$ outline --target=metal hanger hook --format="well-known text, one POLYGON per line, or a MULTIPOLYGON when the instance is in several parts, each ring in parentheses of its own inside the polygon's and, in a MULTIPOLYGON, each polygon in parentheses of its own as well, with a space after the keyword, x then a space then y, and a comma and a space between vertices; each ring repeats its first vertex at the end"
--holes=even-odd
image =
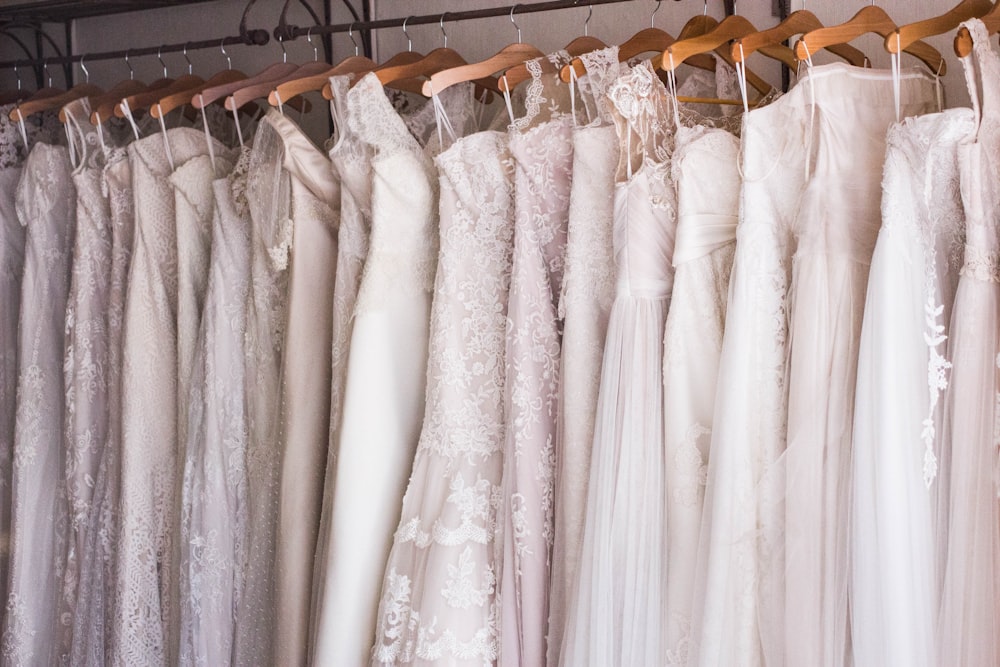
POLYGON ((49 58, 45 58, 43 62, 43 71, 46 77, 48 87, 52 88, 52 77, 48 67, 49 58))
POLYGON ((313 49, 314 53, 314 61, 318 61, 318 49, 313 43, 311 39, 311 25, 307 31, 307 41, 313 49))
POLYGON ((17 89, 19 92, 22 88, 22 83, 17 63, 14 66, 14 71, 17 81, 17 89))
MULTIPOLYGON (((584 28, 583 32, 584 36, 589 36, 589 23, 592 17, 593 12, 593 8, 591 4, 588 4, 588 14, 585 20, 584 28)), ((574 6, 578 6, 580 1, 581 0, 575 0, 574 6)))
POLYGON ((656 0, 656 5, 650 17, 650 26, 651 28, 655 27, 655 14, 659 11, 661 6, 662 0, 656 0))
POLYGON ((89 71, 86 66, 85 63, 86 54, 82 54, 79 63, 81 69, 84 73, 85 77, 85 82, 89 84, 89 71))
POLYGON ((348 34, 355 48, 355 56, 359 56, 359 46, 357 42, 353 36, 353 30, 355 23, 352 22, 349 28, 348 34))
POLYGON ((129 70, 130 74, 130 80, 134 80, 134 70, 130 63, 129 58, 129 50, 126 50, 124 58, 124 61, 129 70))
POLYGON ((282 62, 285 63, 287 62, 287 51, 284 45, 284 41, 280 36, 277 41, 282 50, 282 62))
POLYGON ((225 45, 225 40, 223 39, 220 43, 220 49, 223 55, 227 61, 227 69, 232 69, 231 59, 224 47, 225 45))
POLYGON ((444 27, 444 21, 446 16, 449 12, 444 12, 441 16, 439 21, 439 25, 443 38, 444 48, 447 48, 448 40, 448 35, 444 27))
POLYGON ((708 6, 708 0, 704 0, 703 11, 703 16, 707 16, 708 6))
POLYGON ((190 76, 193 72, 193 65, 189 58, 187 54, 188 47, 188 43, 185 43, 182 54, 187 63, 188 67, 188 73, 190 76))
POLYGON ((519 4, 516 4, 511 7, 510 16, 509 15, 510 21, 515 28, 517 32, 517 43, 521 43, 522 39, 521 28, 517 24, 514 19, 514 14, 516 10, 519 6, 519 4))
POLYGON ((157 57, 163 69, 163 77, 166 78, 168 77, 168 70, 166 65, 162 58, 162 46, 159 46, 157 53, 157 57))
POLYGON ((412 40, 409 35, 407 29, 407 22, 413 17, 409 16, 403 19, 402 30, 408 42, 407 51, 412 51, 412 40))

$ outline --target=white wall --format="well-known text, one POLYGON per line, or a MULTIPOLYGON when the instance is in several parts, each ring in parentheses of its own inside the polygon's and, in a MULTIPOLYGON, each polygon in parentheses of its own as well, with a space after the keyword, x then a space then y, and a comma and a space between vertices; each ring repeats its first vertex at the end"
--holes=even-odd
MULTIPOLYGON (((245 0, 218 0, 207 3, 81 20, 74 25, 74 46, 77 53, 111 50, 206 39, 236 34, 245 0)), ((559 48, 581 33, 588 9, 583 6, 572 9, 514 16, 525 40, 548 52, 559 48)), ((451 45, 471 61, 486 57, 517 38, 515 30, 506 16, 496 18, 445 24, 451 45)), ((652 0, 636 0, 594 7, 588 32, 608 43, 620 43, 648 23, 656 3, 652 0)), ((496 6, 511 0, 371 0, 376 19, 496 6)), ((962 69, 952 51, 951 33, 928 40, 946 56, 949 68, 944 80, 950 106, 969 104, 962 69)), ((880 0, 896 21, 903 24, 943 12, 958 0, 880 0)), ((664 0, 654 17, 655 25, 676 35, 689 17, 704 10, 704 0, 664 0)), ((234 66, 250 74, 279 59, 281 50, 274 40, 267 47, 227 46, 234 66)), ((847 19, 866 2, 862 0, 845 0, 837 3, 793 0, 793 9, 804 4, 829 25, 847 19)), ((737 0, 736 9, 759 28, 775 25, 777 18, 771 16, 772 0, 737 0)), ((88 62, 92 82, 107 87, 129 74, 123 61, 88 62)), ((277 23, 282 1, 262 0, 252 8, 248 27, 272 30, 277 23)), ((399 28, 376 31, 377 59, 383 60, 406 47, 406 39, 399 28)), ((438 24, 409 27, 414 49, 425 53, 443 43, 438 24)), ((225 66, 225 59, 217 49, 190 52, 197 73, 207 76, 225 66)), ((878 67, 888 67, 890 61, 878 37, 870 36, 855 42, 878 67)), ((149 81, 161 76, 161 67, 154 55, 130 59, 138 78, 149 81)), ((306 124, 317 140, 327 131, 327 111, 317 96, 313 98, 316 105, 306 124)), ((774 84, 780 83, 780 68, 774 62, 756 54, 750 61, 751 68, 774 84)), ((313 53, 303 37, 287 44, 289 61, 311 60, 313 53)), ((333 35, 335 61, 353 53, 354 47, 346 34, 333 35)), ((311 23, 308 14, 296 3, 291 4, 288 21, 302 27, 311 23)), ((172 75, 186 71, 186 64, 180 53, 163 55, 172 75)), ((350 16, 339 0, 330 0, 334 23, 350 22, 350 16)), ((0 36, 0 59, 19 58, 19 51, 0 36)), ((708 12, 717 17, 723 16, 723 0, 708 0, 708 12)), ((0 71, 0 89, 16 85, 12 71, 0 71)), ((62 42, 62 26, 53 25, 49 31, 58 42, 62 42)), ((62 86, 61 74, 53 67, 55 83, 62 86)), ((34 85, 29 72, 24 72, 26 85, 34 85)), ((321 13, 321 0, 313 0, 313 5, 321 13)), ((904 62, 917 63, 915 59, 904 56, 904 62)))

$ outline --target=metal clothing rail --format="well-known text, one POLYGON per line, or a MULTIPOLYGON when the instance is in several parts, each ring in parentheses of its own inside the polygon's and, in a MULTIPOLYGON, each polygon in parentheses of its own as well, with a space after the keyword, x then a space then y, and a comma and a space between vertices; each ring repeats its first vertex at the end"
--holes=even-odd
POLYGON ((309 34, 316 35, 370 30, 427 24, 448 22, 506 16, 510 16, 514 19, 524 14, 572 8, 584 9, 590 6, 628 2, 633 0, 551 0, 546 2, 528 3, 473 10, 440 12, 432 14, 321 26, 303 27, 288 25, 275 30, 275 38, 288 40, 309 34))
MULTIPOLYGON (((447 22, 505 16, 516 18, 524 14, 572 8, 584 8, 591 6, 629 2, 634 0, 551 0, 544 2, 528 3, 474 10, 470 10, 319 26, 305 27, 285 25, 275 29, 275 38, 285 41, 308 35, 314 36, 397 27, 447 22)), ((129 57, 156 55, 239 44, 252 45, 266 45, 271 37, 265 29, 248 30, 242 35, 213 39, 111 51, 48 57, 44 58, 0 61, 0 69, 36 66, 123 59, 129 57)))

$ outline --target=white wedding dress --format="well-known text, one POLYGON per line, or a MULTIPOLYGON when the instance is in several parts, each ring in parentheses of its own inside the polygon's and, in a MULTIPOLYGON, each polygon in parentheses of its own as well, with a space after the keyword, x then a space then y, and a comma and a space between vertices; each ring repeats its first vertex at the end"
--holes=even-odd
POLYGON ((936 454, 950 448, 950 437, 940 437, 949 363, 944 356, 961 263, 965 221, 959 186, 958 146, 972 135, 975 126, 971 109, 956 109, 907 119, 889 129, 882 186, 882 224, 872 259, 860 342, 854 424, 853 489, 850 521, 852 626, 851 631, 855 665, 862 666, 969 664, 963 661, 939 661, 934 651, 939 593, 938 545, 948 540, 943 525, 936 525, 936 496, 947 488, 934 473, 936 454))
POLYGON ((990 43, 991 39, 981 21, 973 20, 966 24, 974 40, 974 52, 963 61, 978 124, 975 139, 959 147, 962 199, 967 217, 964 259, 949 331, 948 359, 953 365, 946 401, 945 442, 951 445, 950 460, 942 467, 937 484, 951 489, 946 507, 947 537, 940 611, 937 665, 992 667, 1000 663, 1000 231, 997 226, 1000 214, 1000 58, 990 43))
MULTIPOLYGON (((785 661, 789 666, 840 667, 852 664, 849 595, 849 531, 853 414, 858 353, 869 265, 880 223, 881 186, 877 177, 885 158, 885 133, 895 118, 893 74, 836 63, 815 67, 799 86, 808 86, 811 105, 809 124, 811 170, 798 209, 793 231, 797 242, 789 294, 788 428, 785 461, 785 661)), ((917 70, 903 70, 898 86, 900 118, 936 110, 933 77, 917 70)))

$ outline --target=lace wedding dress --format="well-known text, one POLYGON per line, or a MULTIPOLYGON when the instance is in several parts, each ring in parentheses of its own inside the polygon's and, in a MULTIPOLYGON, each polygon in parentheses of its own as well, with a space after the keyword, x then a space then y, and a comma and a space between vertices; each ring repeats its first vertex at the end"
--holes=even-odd
POLYGON ((13 446, 13 470, 10 491, 12 500, 8 586, 0 652, 6 665, 57 664, 67 649, 70 618, 60 617, 68 518, 64 487, 66 464, 64 433, 65 388, 63 371, 65 324, 76 222, 76 195, 67 148, 40 142, 33 145, 15 194, 17 215, 26 230, 25 251, 18 336, 18 377, 15 432, 13 446))
POLYGON ((951 444, 950 465, 942 467, 937 484, 950 478, 950 501, 946 507, 947 537, 939 622, 940 637, 936 663, 983 667, 1000 663, 1000 516, 1000 287, 1000 233, 997 228, 1000 194, 1000 62, 983 23, 975 20, 966 23, 974 42, 974 52, 963 62, 979 127, 974 140, 959 147, 958 155, 961 177, 961 192, 967 218, 964 258, 949 331, 948 358, 953 365, 946 401, 946 442, 951 444))
MULTIPOLYGON (((90 541, 91 517, 94 511, 95 483, 108 439, 110 423, 119 413, 111 414, 109 403, 109 325, 113 242, 110 203, 103 190, 103 166, 106 156, 99 146, 95 128, 90 122, 90 105, 86 97, 65 106, 71 155, 77 161, 72 176, 76 192, 76 234, 72 260, 72 275, 66 313, 64 373, 65 389, 65 493, 69 511, 60 616, 70 620, 76 617, 84 554, 90 541)), ((64 663, 68 658, 71 647, 68 640, 61 650, 64 663)), ((71 623, 66 633, 69 638, 73 627, 71 623)))
MULTIPOLYGON (((871 175, 880 171, 885 155, 885 134, 895 117, 892 73, 834 64, 814 68, 806 82, 814 109, 810 110, 811 156, 813 167, 798 207, 794 230, 797 243, 789 291, 788 426, 785 460, 785 658, 786 664, 837 667, 851 664, 848 594, 849 529, 853 412, 860 333, 870 262, 880 222, 880 186, 871 175)), ((900 118, 928 112, 937 108, 932 77, 915 70, 903 70, 899 80, 900 118)), ((856 608, 852 610, 862 624, 870 616, 856 608)))
POLYGON ((949 438, 940 438, 948 364, 944 355, 959 274, 965 225, 959 185, 958 150, 975 130, 970 109, 955 109, 907 119, 889 129, 882 186, 882 224, 872 259, 859 352, 854 428, 853 488, 849 538, 852 551, 852 639, 855 665, 905 665, 970 664, 965 660, 939 662, 934 652, 939 593, 938 541, 947 542, 943 525, 936 525, 936 495, 945 488, 933 474, 935 453, 950 449, 949 438))
POLYGON ((169 179, 174 170, 191 160, 209 153, 203 132, 187 128, 176 128, 136 140, 129 147, 135 202, 135 240, 124 317, 122 391, 122 424, 120 514, 115 536, 116 586, 113 662, 165 665, 177 662, 172 641, 179 631, 178 566, 179 505, 175 502, 178 488, 178 346, 179 267, 178 248, 186 231, 178 228, 174 187, 169 179))
MULTIPOLYGON (((27 150, 17 125, 8 116, 14 105, 0 106, 0 324, 0 421, 0 489, 5 490, 0 495, 0 600, 7 601, 7 577, 10 540, 11 500, 9 494, 12 472, 12 462, 15 431, 16 396, 18 377, 18 327, 25 254, 25 228, 19 220, 16 209, 17 191, 27 150)), ((59 120, 50 114, 42 114, 42 125, 26 124, 29 143, 33 145, 40 137, 51 135, 50 126, 59 120)))
POLYGON ((440 179, 440 248, 431 315, 430 344, 424 422, 385 573, 371 664, 392 664, 477 666, 496 664, 499 648, 496 560, 502 466, 506 308, 511 269, 513 206, 513 166, 504 132, 486 131, 459 138, 436 158, 440 179))
POLYGON ((82 548, 76 612, 73 618, 73 643, 69 664, 82 666, 110 663, 110 656, 118 652, 113 648, 114 634, 116 573, 114 555, 120 486, 119 482, 122 436, 121 414, 122 399, 122 340, 126 290, 134 238, 134 205, 128 150, 114 145, 101 147, 105 154, 105 164, 102 175, 102 191, 106 193, 111 232, 110 285, 107 303, 107 401, 109 418, 107 440, 102 450, 95 479, 90 512, 85 530, 86 540, 82 548))
POLYGON ((282 168, 289 173, 290 195, 288 218, 289 283, 284 356, 282 360, 280 411, 280 487, 275 545, 275 633, 274 665, 303 665, 307 661, 313 566, 322 504, 322 487, 329 440, 333 294, 341 191, 328 159, 292 121, 271 108, 262 122, 271 125, 283 142, 282 168))
POLYGON ((550 574, 547 665, 558 666, 571 592, 576 580, 586 508, 587 488, 603 348, 614 294, 614 261, 612 243, 615 168, 618 161, 619 148, 607 89, 628 67, 618 62, 618 48, 614 46, 582 55, 588 74, 578 83, 583 104, 589 123, 572 128, 572 181, 569 199, 565 268, 557 313, 563 320, 553 486, 554 526, 550 574))
MULTIPOLYGON (((568 87, 552 74, 542 74, 541 59, 527 62, 531 76, 526 95, 526 112, 509 129, 509 149, 514 162, 515 207, 513 251, 506 334, 505 427, 499 545, 503 551, 497 591, 500 602, 501 639, 499 664, 541 664, 545 663, 549 573, 553 533, 555 446, 559 393, 559 369, 562 324, 557 310, 564 269, 573 153, 571 104, 568 87)), ((559 55, 548 57, 559 65, 559 55)))
MULTIPOLYGON (((206 665, 231 663, 235 641, 237 608, 244 599, 249 528, 247 469, 246 360, 244 353, 250 269, 250 222, 245 199, 234 194, 244 192, 251 150, 244 148, 229 176, 205 180, 213 189, 214 205, 201 204, 212 213, 210 268, 190 381, 187 439, 182 479, 181 508, 181 569, 180 664, 206 665)), ((228 162, 217 154, 212 167, 219 176, 230 170, 228 162)))
POLYGON ((623 149, 616 188, 613 237, 617 277, 616 296, 611 312, 603 360, 580 565, 561 656, 562 664, 575 666, 666 665, 664 636, 665 516, 661 499, 664 486, 663 384, 662 379, 663 335, 673 280, 672 258, 676 220, 675 194, 669 176, 673 124, 667 93, 647 62, 617 79, 608 93, 616 108, 615 119, 623 149))
POLYGON ((281 370, 286 342, 289 249, 291 237, 289 174, 282 168, 284 147, 281 137, 269 122, 260 122, 254 135, 246 181, 234 193, 235 200, 246 200, 251 222, 251 274, 247 302, 247 332, 245 342, 248 437, 247 467, 248 471, 249 533, 248 555, 243 566, 246 578, 244 592, 237 611, 234 665, 269 664, 273 662, 273 631, 277 615, 274 593, 274 574, 276 529, 281 457, 279 414, 281 395, 281 370))

